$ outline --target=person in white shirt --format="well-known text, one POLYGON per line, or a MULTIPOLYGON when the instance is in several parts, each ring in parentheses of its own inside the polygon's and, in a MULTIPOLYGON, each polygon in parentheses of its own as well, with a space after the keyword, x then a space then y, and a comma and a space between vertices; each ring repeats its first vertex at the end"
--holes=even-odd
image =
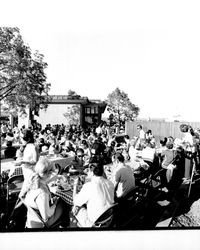
POLYGON ((63 202, 55 197, 55 199, 52 199, 50 190, 47 184, 48 184, 54 169, 50 161, 45 157, 41 157, 37 163, 35 167, 35 173, 31 176, 29 184, 27 188, 27 192, 22 200, 27 207, 27 215, 26 228, 38 228, 43 227, 39 220, 35 220, 35 216, 31 212, 31 208, 35 209, 41 217, 43 222, 49 227, 50 227, 60 219, 67 211, 66 206, 64 211, 63 202))
POLYGON ((91 181, 86 182, 81 189, 79 193, 77 193, 78 178, 75 180, 74 185, 73 195, 74 207, 73 211, 78 221, 80 227, 91 227, 98 218, 108 209, 114 204, 114 186, 112 182, 104 178, 103 175, 104 171, 103 166, 99 163, 92 163, 89 170, 88 174, 91 179, 91 181), (81 209, 76 214, 76 208, 78 207, 81 209))
POLYGON ((102 133, 102 128, 100 124, 96 129, 95 131, 97 134, 98 135, 102 133))
POLYGON ((136 160, 139 154, 137 149, 136 148, 136 144, 137 140, 138 139, 134 138, 130 141, 130 145, 128 153, 129 153, 130 161, 133 162, 136 160))
POLYGON ((152 166, 153 164, 153 163, 155 156, 156 152, 154 143, 153 145, 150 140, 146 140, 145 145, 145 146, 142 150, 142 159, 148 164, 150 165, 148 166, 152 166))
POLYGON ((39 157, 39 154, 34 143, 34 138, 33 133, 29 130, 28 129, 24 131, 23 138, 23 143, 25 146, 25 148, 23 152, 23 158, 20 160, 16 161, 15 165, 17 166, 21 166, 22 165, 23 174, 24 178, 24 181, 19 197, 23 197, 23 196, 26 191, 27 182, 28 182, 30 177, 34 171, 35 165, 39 157))
POLYGON ((140 141, 143 140, 145 140, 145 133, 142 127, 142 125, 137 125, 138 135, 140 141))

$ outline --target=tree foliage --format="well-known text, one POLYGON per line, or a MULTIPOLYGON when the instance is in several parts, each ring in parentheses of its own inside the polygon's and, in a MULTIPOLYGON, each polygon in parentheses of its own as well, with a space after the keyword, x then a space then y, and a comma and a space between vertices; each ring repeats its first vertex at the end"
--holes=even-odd
MULTIPOLYGON (((75 105, 71 105, 69 106, 68 104, 66 112, 63 114, 66 119, 67 119, 67 123, 70 125, 80 125, 80 105, 74 104, 75 105)), ((76 92, 70 89, 68 92, 68 96, 73 97, 71 98, 79 96, 76 92)))
POLYGON ((43 61, 44 56, 37 51, 33 54, 29 46, 25 44, 18 28, 10 28, 4 27, 0 29, 0 99, 4 101, 4 103, 8 104, 10 108, 25 108, 28 104, 33 109, 36 107, 40 106, 41 108, 47 105, 48 99, 48 93, 50 86, 50 84, 46 82, 47 76, 46 78, 45 70, 48 64, 43 61))
POLYGON ((116 88, 113 92, 109 94, 106 101, 107 105, 107 109, 112 117, 113 120, 120 126, 124 124, 126 120, 127 121, 129 120, 133 121, 137 116, 139 112, 139 108, 131 102, 127 94, 119 89, 120 88, 116 88))

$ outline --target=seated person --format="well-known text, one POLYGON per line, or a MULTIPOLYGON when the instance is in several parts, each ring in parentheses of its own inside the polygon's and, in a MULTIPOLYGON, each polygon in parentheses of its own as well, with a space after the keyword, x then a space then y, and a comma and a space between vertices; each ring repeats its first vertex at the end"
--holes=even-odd
POLYGON ((91 180, 83 185, 83 186, 79 193, 77 193, 78 178, 75 180, 74 185, 73 195, 74 205, 75 206, 73 210, 75 212, 77 206, 82 208, 75 215, 81 227, 91 227, 98 218, 109 208, 114 204, 114 186, 112 182, 104 178, 103 177, 103 165, 96 163, 90 165, 88 174, 91 180))
MULTIPOLYGON (((22 199, 26 206, 35 209, 40 215, 45 224, 49 227, 56 223, 64 214, 64 204, 61 200, 57 199, 53 200, 49 189, 47 185, 53 169, 51 164, 46 157, 41 157, 37 163, 35 167, 35 172, 32 176, 30 180, 29 187, 27 187, 27 191, 24 198, 22 199)), ((28 208, 26 226, 28 228, 33 228, 37 227, 33 219, 31 214, 28 208)), ((65 208, 65 213, 69 210, 65 208)))
POLYGON ((146 131, 145 136, 146 140, 148 140, 152 143, 150 144, 155 144, 155 139, 154 135, 153 135, 151 130, 147 130, 149 131, 146 131))
POLYGON ((103 155, 106 148, 105 144, 103 143, 100 137, 98 139, 97 138, 93 144, 92 143, 91 150, 91 154, 94 155, 103 155))
POLYGON ((136 160, 137 160, 137 158, 139 154, 138 149, 137 151, 136 144, 137 140, 136 139, 132 139, 130 142, 130 145, 128 153, 129 153, 130 161, 132 162, 136 160))
POLYGON ((6 146, 7 146, 4 152, 4 154, 5 158, 15 158, 16 156, 16 148, 12 146, 12 141, 7 141, 6 146))
POLYGON ((115 156, 115 143, 116 145, 115 141, 112 141, 110 146, 107 146, 107 147, 104 154, 105 162, 107 164, 113 163, 112 162, 112 158, 114 154, 115 156))
POLYGON ((116 200, 118 200, 118 198, 122 198, 130 191, 135 187, 135 179, 133 173, 133 172, 130 166, 124 164, 124 156, 120 153, 116 153, 114 157, 114 167, 112 180, 114 184, 115 188, 116 200))
POLYGON ((91 153, 90 149, 86 140, 82 140, 81 143, 81 147, 84 151, 84 160, 85 162, 89 162, 90 156, 91 158, 91 153))
POLYGON ((148 167, 152 167, 155 157, 156 150, 155 149, 155 145, 151 143, 151 141, 150 140, 146 140, 145 145, 145 146, 142 150, 142 155, 141 153, 142 159, 150 166, 148 167))
POLYGON ((38 146, 39 152, 39 153, 42 152, 42 148, 43 146, 47 146, 47 143, 45 143, 44 138, 39 138, 38 146))
POLYGON ((72 167, 72 169, 79 171, 81 174, 85 168, 84 165, 85 165, 84 156, 84 150, 82 148, 78 148, 76 152, 76 154, 70 164, 72 167))

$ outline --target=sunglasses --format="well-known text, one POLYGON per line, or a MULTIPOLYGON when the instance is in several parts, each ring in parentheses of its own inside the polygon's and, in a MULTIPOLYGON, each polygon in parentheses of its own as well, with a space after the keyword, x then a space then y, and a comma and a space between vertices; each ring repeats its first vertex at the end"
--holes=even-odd
POLYGON ((85 156, 83 155, 76 155, 80 158, 83 158, 85 156))

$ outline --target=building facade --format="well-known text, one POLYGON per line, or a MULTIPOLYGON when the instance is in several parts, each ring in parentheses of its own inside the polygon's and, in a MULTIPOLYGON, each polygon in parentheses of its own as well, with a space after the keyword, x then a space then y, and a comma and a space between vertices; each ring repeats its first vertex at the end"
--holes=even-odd
MULTIPOLYGON (((30 111, 33 115, 33 120, 36 121, 42 125, 42 127, 46 126, 48 124, 67 124, 67 118, 63 115, 66 111, 66 109, 71 107, 75 105, 79 106, 80 114, 80 126, 84 128, 88 126, 89 125, 98 125, 101 121, 102 115, 104 112, 106 107, 106 103, 99 100, 90 100, 86 97, 82 97, 78 95, 68 96, 70 95, 51 95, 49 99, 48 106, 46 110, 45 109, 41 109, 40 108, 39 113, 36 117, 34 110, 30 111)), ((28 127, 30 124, 30 119, 27 125, 28 127)))

